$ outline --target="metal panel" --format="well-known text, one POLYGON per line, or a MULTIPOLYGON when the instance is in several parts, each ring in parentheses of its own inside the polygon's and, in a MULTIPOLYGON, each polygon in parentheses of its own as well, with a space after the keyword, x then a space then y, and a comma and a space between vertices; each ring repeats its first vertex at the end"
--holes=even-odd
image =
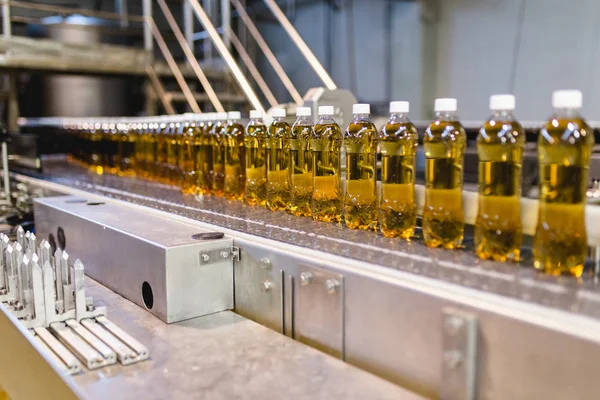
POLYGON ((299 341, 321 350, 338 358, 344 358, 344 281, 342 275, 318 268, 301 265, 299 269, 299 275, 298 300, 294 315, 295 338, 299 341))
POLYGON ((58 236, 57 232, 60 227, 66 240, 65 248, 72 256, 86 260, 86 273, 167 322, 172 322, 233 308, 233 266, 231 257, 223 258, 209 265, 200 265, 200 254, 231 247, 232 240, 227 238, 204 241, 193 240, 192 235, 205 231, 189 225, 151 216, 126 207, 95 202, 79 201, 71 196, 35 200, 36 227, 39 237, 48 238, 50 234, 58 236))

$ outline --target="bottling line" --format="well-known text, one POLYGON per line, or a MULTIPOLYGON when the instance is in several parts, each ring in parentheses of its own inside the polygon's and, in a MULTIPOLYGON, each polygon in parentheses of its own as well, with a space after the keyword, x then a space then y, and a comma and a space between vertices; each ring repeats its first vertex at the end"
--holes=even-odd
MULTIPOLYGON (((600 388, 595 369, 600 360, 600 208, 598 198, 600 123, 584 120, 580 90, 555 90, 548 121, 518 121, 513 95, 491 95, 488 120, 460 121, 456 98, 436 98, 433 121, 410 121, 408 101, 391 101, 388 116, 357 100, 353 91, 338 88, 275 0, 261 1, 324 84, 300 95, 263 38, 245 1, 185 1, 181 8, 186 27, 180 28, 168 2, 143 0, 141 16, 127 14, 127 2, 119 2, 120 13, 84 10, 83 15, 141 24, 144 50, 109 44, 84 45, 107 26, 90 28, 91 36, 80 37, 67 7, 5 1, 0 67, 10 75, 19 70, 49 72, 51 117, 19 117, 15 89, 8 95, 7 128, 1 130, 0 263, 0 399, 133 399, 444 399, 597 399, 600 388), (110 73, 146 76, 146 110, 139 116, 55 116, 70 111, 57 95, 71 90, 78 107, 85 108, 83 87, 111 87, 121 103, 124 91, 104 81, 110 73), (47 19, 52 39, 12 37, 10 12, 20 8, 63 14, 59 24, 47 19), (232 10, 264 55, 294 102, 279 102, 254 63, 246 41, 230 23, 232 10), (199 62, 194 51, 194 15, 201 21, 209 55, 216 51, 227 65, 227 75, 199 62), (164 37, 152 11, 162 13, 174 37, 164 37), (167 41, 179 43, 187 64, 178 65, 167 41), (215 92, 213 83, 222 90, 234 81, 240 90, 215 92), (174 79, 181 92, 165 90, 168 79, 174 79), (203 85, 200 94, 187 82, 195 77, 203 85), (153 59, 155 41, 166 64, 153 59), (262 93, 257 95, 244 72, 251 76, 262 93), (76 71, 77 76, 53 76, 58 71, 76 71), (223 25, 213 26, 219 6, 223 25), (71 43, 52 41, 62 35, 71 43), (167 115, 156 115, 159 104, 167 115)), ((87 110, 114 113, 91 100, 87 110)))

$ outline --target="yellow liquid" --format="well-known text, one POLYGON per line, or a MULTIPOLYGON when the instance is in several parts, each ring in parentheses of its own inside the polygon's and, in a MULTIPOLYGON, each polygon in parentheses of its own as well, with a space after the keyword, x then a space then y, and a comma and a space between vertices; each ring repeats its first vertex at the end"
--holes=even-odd
POLYGON ((291 136, 288 140, 289 156, 290 163, 289 167, 290 171, 290 196, 289 211, 296 216, 312 216, 311 206, 313 190, 312 157, 312 149, 310 145, 310 138, 313 133, 313 127, 310 125, 294 125, 291 136))
POLYGON ((516 122, 490 120, 484 124, 477 139, 477 145, 479 161, 479 197, 479 207, 477 219, 475 225, 475 251, 479 258, 500 261, 510 260, 516 262, 520 261, 520 249, 522 241, 522 231, 520 207, 522 166, 522 157, 525 138, 522 127, 516 122))
POLYGON ((268 134, 266 126, 261 122, 251 121, 246 128, 246 135, 244 139, 246 154, 246 176, 244 200, 251 205, 257 205, 266 206, 267 202, 267 161, 266 157, 268 134))
POLYGON ((102 133, 102 150, 101 150, 103 162, 103 169, 105 173, 109 173, 114 174, 118 172, 118 168, 120 163, 119 156, 119 151, 120 135, 116 132, 112 126, 104 129, 102 133))
POLYGON ((147 131, 143 133, 144 163, 144 175, 151 179, 154 177, 154 173, 155 169, 157 153, 157 136, 154 130, 149 127, 147 131))
POLYGON ((220 121, 219 123, 214 124, 210 133, 212 152, 212 168, 211 172, 212 176, 212 186, 211 193, 215 195, 221 196, 224 194, 225 176, 225 147, 224 126, 220 121))
POLYGON ((346 191, 344 203, 344 216, 345 224, 349 229, 376 230, 377 224, 376 162, 377 134, 375 126, 369 121, 355 119, 348 127, 344 140, 344 144, 346 151, 346 191))
POLYGON ((194 134, 195 138, 194 145, 196 179, 194 191, 195 195, 202 195, 210 193, 212 189, 212 141, 210 135, 210 132, 211 125, 197 124, 194 134))
POLYGON ((142 177, 146 176, 145 172, 146 168, 145 161, 145 136, 144 138, 145 131, 144 127, 140 124, 136 124, 133 133, 135 135, 134 146, 134 151, 133 158, 134 160, 133 167, 135 175, 142 177))
POLYGON ((288 168, 289 162, 289 150, 288 146, 291 135, 291 130, 289 125, 282 121, 274 121, 269 128, 269 137, 267 143, 267 207, 273 211, 284 210, 288 207, 289 201, 289 172, 288 168))
POLYGON ((341 152, 342 138, 341 130, 338 125, 332 122, 325 122, 321 121, 315 125, 313 135, 310 142, 310 146, 312 150, 313 176, 312 211, 313 219, 326 222, 340 222, 342 215, 342 193, 340 185, 341 152))
POLYGON ((464 155, 466 144, 466 133, 458 121, 436 121, 430 124, 425 133, 424 140, 424 147, 426 160, 425 177, 425 200, 422 225, 425 244, 430 247, 441 247, 452 249, 461 247, 464 233, 464 217, 462 203, 462 192, 464 155))
POLYGON ((379 211, 379 224, 382 234, 386 237, 400 237, 408 240, 414 234, 417 212, 414 191, 416 164, 416 154, 418 139, 418 133, 416 127, 411 122, 400 122, 396 123, 388 122, 382 131, 379 144, 381 153, 382 169, 381 175, 382 183, 382 190, 379 211))
POLYGON ((155 156, 154 163, 153 176, 154 180, 161 182, 165 182, 167 159, 168 154, 167 145, 167 133, 168 127, 166 124, 162 124, 157 127, 157 134, 155 144, 155 156))
POLYGON ((191 123, 184 127, 182 132, 180 141, 179 164, 181 167, 181 192, 184 194, 195 194, 195 180, 196 178, 194 146, 195 140, 194 134, 195 130, 195 124, 191 123))
POLYGON ((119 152, 119 159, 120 163, 119 168, 119 175, 126 176, 135 176, 135 149, 137 137, 136 133, 133 131, 126 132, 122 132, 120 135, 120 140, 118 152, 119 152))
POLYGON ((103 136, 102 132, 92 131, 88 136, 89 139, 90 153, 88 164, 90 171, 100 175, 104 173, 103 160, 103 143, 104 145, 103 136))
POLYGON ((179 183, 179 176, 180 176, 178 163, 179 155, 179 148, 180 138, 178 132, 179 124, 171 124, 168 131, 166 139, 167 143, 167 160, 166 164, 164 168, 165 172, 165 182, 174 185, 179 183))
POLYGON ((593 132, 582 118, 556 119, 549 121, 540 133, 538 141, 538 151, 540 174, 539 212, 537 230, 533 241, 534 267, 552 275, 568 274, 578 277, 582 275, 588 251, 585 223, 585 210, 589 163, 594 141, 593 132))
POLYGON ((224 191, 227 198, 239 200, 243 199, 244 195, 245 182, 246 178, 245 173, 245 154, 246 150, 244 144, 244 127, 240 124, 236 122, 231 122, 225 128, 225 176, 224 191))

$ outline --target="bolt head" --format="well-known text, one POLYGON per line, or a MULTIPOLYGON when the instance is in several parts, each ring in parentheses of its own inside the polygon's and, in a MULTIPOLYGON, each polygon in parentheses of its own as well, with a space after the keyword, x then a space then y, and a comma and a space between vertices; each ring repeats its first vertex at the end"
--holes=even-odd
POLYGON ((223 251, 222 253, 221 251, 221 256, 223 259, 227 259, 229 257, 229 253, 225 251, 223 251))
POLYGON ((464 358, 462 352, 458 350, 450 350, 445 352, 443 358, 444 358, 444 362, 447 368, 451 369, 455 369, 459 367, 462 363, 464 358))
POLYGON ((202 254, 201 256, 203 261, 206 262, 208 262, 210 260, 210 256, 207 254, 202 254))
POLYGON ((446 318, 444 325, 445 330, 448 334, 453 336, 459 333, 459 331, 463 328, 464 324, 464 321, 460 318, 453 316, 446 318))
POLYGON ((272 264, 269 258, 263 257, 260 261, 261 268, 265 270, 270 269, 272 266, 272 264))
POLYGON ((300 281, 302 286, 306 286, 310 284, 312 282, 313 278, 313 277, 312 273, 308 272, 302 272, 300 275, 300 281))
POLYGON ((328 293, 331 295, 336 293, 337 292, 340 285, 339 281, 336 279, 327 279, 325 283, 326 288, 328 293))
POLYGON ((270 280, 266 280, 266 281, 261 282, 261 291, 266 292, 264 293, 269 292, 272 290, 273 284, 270 280))

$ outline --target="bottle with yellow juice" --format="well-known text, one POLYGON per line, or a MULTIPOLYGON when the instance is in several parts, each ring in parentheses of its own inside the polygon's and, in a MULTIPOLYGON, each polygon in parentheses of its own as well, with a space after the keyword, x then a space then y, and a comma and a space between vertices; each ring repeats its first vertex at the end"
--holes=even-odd
POLYGON ((261 110, 252 110, 250 113, 250 120, 246 127, 246 134, 244 139, 246 154, 246 174, 245 193, 244 198, 245 202, 251 205, 257 205, 266 206, 267 202, 267 151, 268 131, 263 121, 263 115, 261 110))
POLYGON ((435 100, 435 118, 425 131, 424 140, 424 148, 426 161, 425 172, 425 201, 423 213, 422 226, 425 244, 430 247, 440 247, 452 249, 461 247, 464 234, 464 216, 462 199, 464 155, 466 147, 466 134, 456 115, 457 105, 456 99, 450 98, 441 98, 435 100))
POLYGON ((179 163, 181 170, 181 190, 182 194, 194 194, 196 174, 195 167, 195 156, 194 152, 195 148, 194 143, 194 135, 196 124, 196 116, 193 114, 189 114, 181 128, 180 140, 179 163))
POLYGON ((117 124, 117 133, 120 137, 118 153, 119 153, 118 159, 119 163, 118 174, 124 176, 135 176, 135 148, 137 137, 136 133, 134 130, 134 125, 125 119, 121 119, 117 124))
POLYGON ((534 267, 552 275, 570 275, 578 277, 582 275, 588 252, 587 237, 585 222, 586 195, 590 160, 594 142, 594 132, 580 114, 582 103, 582 93, 577 90, 562 90, 553 92, 552 100, 554 113, 540 132, 538 139, 539 183, 539 205, 537 229, 533 241, 534 267))
POLYGON ((170 121, 170 117, 162 117, 156 126, 155 135, 155 149, 154 166, 153 177, 155 181, 161 182, 165 182, 167 159, 167 146, 168 132, 170 121))
POLYGON ((245 129, 241 122, 241 113, 237 111, 228 112, 228 120, 224 130, 225 154, 225 175, 224 192, 226 197, 230 199, 239 200, 243 199, 246 178, 245 173, 245 155, 246 151, 244 143, 244 137, 245 129))
POLYGON ((414 124, 408 119, 409 107, 409 102, 403 101, 395 101, 390 103, 390 116, 379 136, 379 146, 382 166, 381 177, 381 196, 379 210, 379 224, 382 234, 386 237, 399 237, 408 240, 413 236, 416 224, 417 210, 415 197, 416 157, 418 142, 418 131, 414 124))
POLYGON ((376 180, 377 176, 376 165, 377 139, 377 131, 370 118, 370 104, 353 104, 353 119, 347 127, 344 137, 344 146, 346 153, 346 184, 344 202, 344 218, 345 224, 349 229, 375 230, 377 226, 377 195, 376 180))
POLYGON ((297 118, 291 129, 291 135, 287 140, 286 146, 289 150, 289 176, 290 192, 289 211, 296 216, 302 216, 309 217, 313 214, 311 206, 313 191, 313 170, 311 141, 314 131, 310 107, 297 107, 296 112, 297 118))
POLYGON ((480 129, 477 139, 477 149, 479 161, 478 174, 478 214, 475 225, 475 252, 479 258, 500 261, 519 261, 522 238, 521 207, 522 163, 525 135, 522 127, 514 116, 515 98, 511 95, 492 95, 490 99, 490 108, 493 114, 480 129))
POLYGON ((217 113, 214 115, 215 120, 210 132, 212 149, 212 180, 213 184, 211 193, 220 196, 224 195, 225 177, 225 127, 227 123, 228 114, 225 112, 217 113))
POLYGON ((341 167, 341 154, 343 137, 339 126, 334 119, 334 106, 319 106, 318 111, 318 120, 314 127, 310 142, 312 153, 313 172, 312 215, 315 220, 327 222, 341 222, 342 212, 341 167))
POLYGON ((276 108, 272 110, 272 116, 273 120, 268 129, 267 152, 267 207, 272 211, 286 210, 289 205, 289 150, 288 146, 291 135, 291 127, 285 122, 286 114, 286 110, 282 108, 276 108))

